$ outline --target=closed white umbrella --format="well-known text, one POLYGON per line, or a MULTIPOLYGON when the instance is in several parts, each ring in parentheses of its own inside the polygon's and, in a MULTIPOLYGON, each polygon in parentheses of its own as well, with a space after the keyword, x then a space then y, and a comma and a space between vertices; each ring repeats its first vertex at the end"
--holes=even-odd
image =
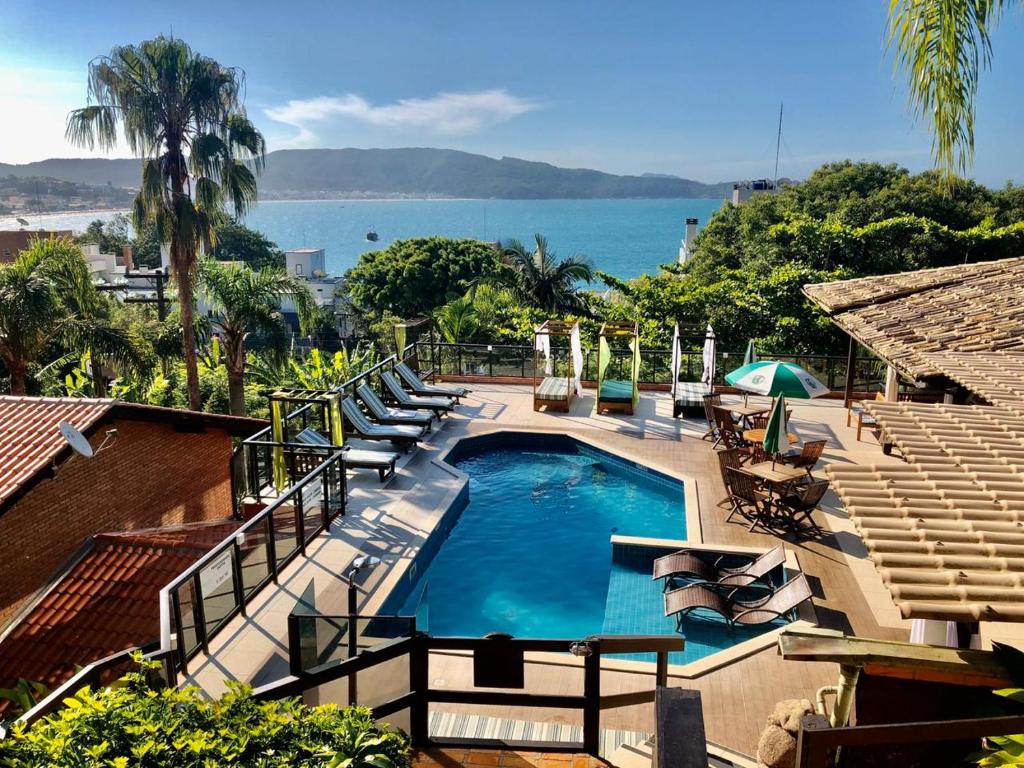
POLYGON ((709 392, 713 392, 713 387, 715 375, 716 359, 716 339, 714 331, 710 323, 706 330, 705 344, 703 350, 703 371, 701 381, 708 385, 709 392))

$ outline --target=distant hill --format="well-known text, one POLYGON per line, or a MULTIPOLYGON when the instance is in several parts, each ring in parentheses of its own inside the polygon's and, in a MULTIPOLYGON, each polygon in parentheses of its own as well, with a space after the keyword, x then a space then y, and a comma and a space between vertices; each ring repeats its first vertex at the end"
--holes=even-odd
MULTIPOLYGON (((397 149, 329 149, 281 150, 270 153, 258 186, 264 199, 359 197, 407 197, 535 199, 556 198, 722 198, 731 194, 731 183, 708 184, 667 175, 620 176, 587 169, 565 169, 550 164, 505 157, 499 159, 453 150, 422 148, 397 149)), ((43 176, 78 183, 137 188, 140 173, 138 160, 72 159, 51 159, 23 165, 0 164, 0 176, 43 176)))

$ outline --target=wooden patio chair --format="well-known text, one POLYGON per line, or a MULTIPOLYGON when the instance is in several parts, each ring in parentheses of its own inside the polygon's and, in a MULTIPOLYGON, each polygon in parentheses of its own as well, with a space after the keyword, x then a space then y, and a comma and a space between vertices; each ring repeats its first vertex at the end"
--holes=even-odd
POLYGON ((808 477, 812 476, 813 470, 823 453, 824 449, 827 444, 827 440, 818 440, 804 443, 799 453, 787 453, 782 458, 783 462, 795 468, 799 468, 803 469, 807 472, 808 477))
POLYGON ((730 626, 762 624, 787 617, 805 601, 812 598, 812 592, 804 574, 799 573, 766 597, 754 600, 736 600, 706 584, 700 583, 692 584, 664 593, 665 616, 677 616, 677 627, 681 628, 684 617, 695 610, 708 610, 721 616, 730 626))
POLYGON ((702 437, 702 439, 713 439, 713 447, 717 447, 721 441, 714 412, 714 407, 720 407, 722 403, 720 394, 707 394, 702 397, 704 411, 708 426, 707 430, 702 437))
POLYGON ((788 527, 798 534, 809 530, 816 535, 822 535, 823 529, 813 520, 813 513, 819 506, 825 494, 829 488, 829 480, 818 480, 811 483, 798 493, 788 494, 777 501, 776 508, 788 527))
POLYGON ((752 444, 746 440, 727 407, 714 406, 713 409, 721 443, 727 449, 737 449, 740 454, 740 459, 743 464, 749 461, 755 456, 752 444))
POLYGON ((738 514, 750 523, 749 531, 753 531, 758 525, 769 531, 768 521, 770 496, 757 488, 754 478, 741 469, 729 467, 726 470, 732 508, 725 522, 730 522, 734 515, 738 514))
MULTIPOLYGON (((729 487, 729 480, 727 468, 740 469, 742 465, 739 449, 734 448, 731 448, 723 450, 717 451, 716 454, 719 464, 720 471, 723 483, 727 491, 729 487)), ((718 502, 717 506, 721 507, 731 505, 731 495, 726 495, 723 499, 718 502)))
POLYGON ((757 430, 766 430, 768 425, 769 419, 769 415, 756 415, 751 417, 751 428, 757 430))

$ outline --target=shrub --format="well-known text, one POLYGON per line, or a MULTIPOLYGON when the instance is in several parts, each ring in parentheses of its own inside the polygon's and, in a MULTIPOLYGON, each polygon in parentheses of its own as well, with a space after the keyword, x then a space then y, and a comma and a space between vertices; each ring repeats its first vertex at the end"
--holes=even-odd
POLYGON ((408 742, 401 732, 373 722, 371 712, 364 707, 306 706, 298 699, 262 702, 253 698, 251 687, 229 682, 229 691, 216 701, 208 701, 197 688, 153 690, 147 685, 145 669, 126 676, 120 685, 98 690, 84 689, 65 701, 66 707, 29 727, 14 725, 8 738, 0 743, 0 764, 14 768, 49 766, 68 768, 75 766, 206 768, 214 766, 302 766, 332 768, 409 768, 408 742))

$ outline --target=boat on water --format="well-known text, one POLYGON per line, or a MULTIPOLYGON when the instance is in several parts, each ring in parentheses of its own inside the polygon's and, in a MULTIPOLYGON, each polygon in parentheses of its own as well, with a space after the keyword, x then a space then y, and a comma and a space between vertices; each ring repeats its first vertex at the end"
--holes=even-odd
POLYGON ((369 231, 366 234, 365 239, 371 242, 375 242, 379 240, 379 237, 376 231, 371 227, 369 231))

